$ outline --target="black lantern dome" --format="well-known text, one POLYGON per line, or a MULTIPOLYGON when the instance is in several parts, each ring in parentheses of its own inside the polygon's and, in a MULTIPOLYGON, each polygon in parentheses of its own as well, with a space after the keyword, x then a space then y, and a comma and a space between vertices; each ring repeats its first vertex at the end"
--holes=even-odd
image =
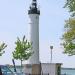
POLYGON ((32 0, 32 3, 29 10, 28 9, 28 14, 39 14, 40 16, 40 10, 38 10, 37 5, 37 1, 36 0, 32 0))

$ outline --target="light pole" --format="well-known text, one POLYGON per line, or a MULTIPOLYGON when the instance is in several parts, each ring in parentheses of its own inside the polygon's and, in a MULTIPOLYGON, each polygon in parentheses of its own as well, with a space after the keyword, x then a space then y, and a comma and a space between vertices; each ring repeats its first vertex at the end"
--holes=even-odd
POLYGON ((50 46, 51 54, 51 61, 50 61, 52 64, 52 52, 53 46, 50 46))

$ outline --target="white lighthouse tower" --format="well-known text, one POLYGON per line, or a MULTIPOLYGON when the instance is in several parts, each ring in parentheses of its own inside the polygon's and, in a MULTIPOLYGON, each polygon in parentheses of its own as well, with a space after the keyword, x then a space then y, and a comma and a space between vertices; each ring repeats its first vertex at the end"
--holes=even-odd
POLYGON ((32 3, 29 10, 28 9, 29 20, 30 18, 29 29, 29 38, 32 43, 32 49, 33 53, 31 57, 29 59, 29 64, 26 64, 25 71, 27 73, 37 75, 35 74, 40 75, 41 73, 41 68, 39 60, 39 18, 40 12, 37 7, 37 1, 36 0, 32 0, 32 3))
POLYGON ((36 0, 32 0, 32 3, 28 12, 29 17, 30 21, 29 26, 29 32, 30 38, 29 36, 31 43, 32 41, 32 51, 34 52, 30 58, 29 61, 30 64, 39 64, 39 18, 40 12, 37 7, 37 1, 36 0))

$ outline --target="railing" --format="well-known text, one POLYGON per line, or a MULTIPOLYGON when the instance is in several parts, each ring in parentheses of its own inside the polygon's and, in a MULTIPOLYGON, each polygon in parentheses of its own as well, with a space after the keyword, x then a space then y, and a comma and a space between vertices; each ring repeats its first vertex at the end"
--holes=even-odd
POLYGON ((27 75, 50 75, 48 74, 24 74, 27 75))
POLYGON ((71 75, 69 74, 63 73, 65 74, 60 74, 63 75, 71 75))
POLYGON ((9 68, 9 67, 2 65, 0 65, 1 71, 2 71, 2 75, 14 75, 14 74, 9 68))

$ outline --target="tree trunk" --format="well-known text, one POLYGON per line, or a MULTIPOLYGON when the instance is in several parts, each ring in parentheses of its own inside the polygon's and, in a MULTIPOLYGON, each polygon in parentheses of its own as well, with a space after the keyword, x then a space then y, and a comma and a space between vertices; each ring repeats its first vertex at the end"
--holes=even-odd
POLYGON ((21 61, 21 74, 22 72, 22 59, 21 61))

